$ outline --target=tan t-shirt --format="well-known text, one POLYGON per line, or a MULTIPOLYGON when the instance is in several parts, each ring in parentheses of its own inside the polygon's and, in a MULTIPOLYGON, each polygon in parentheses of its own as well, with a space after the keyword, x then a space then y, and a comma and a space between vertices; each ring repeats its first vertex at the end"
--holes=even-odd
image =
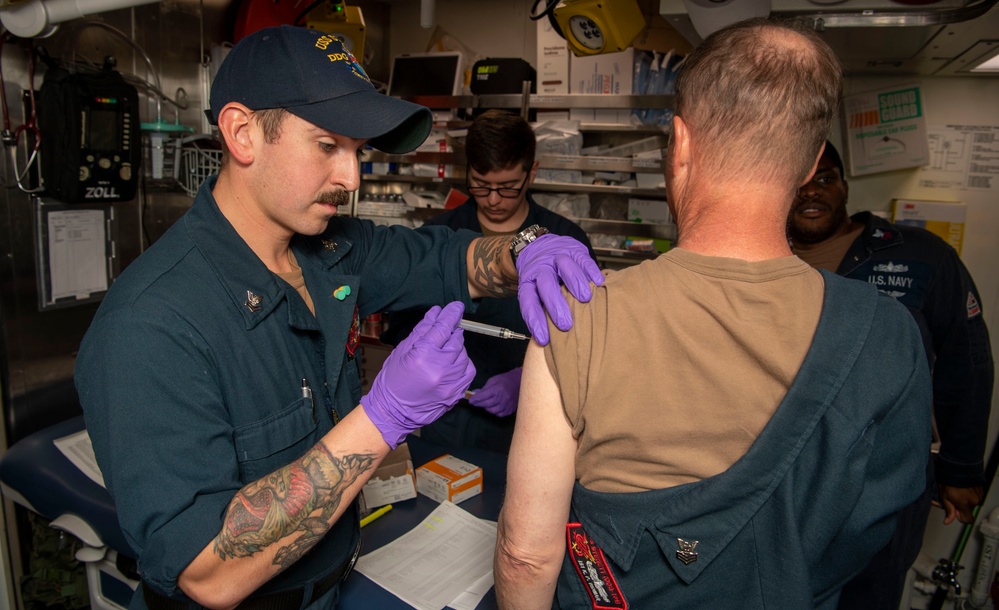
POLYGON ((747 451, 771 417, 793 381, 811 343, 820 316, 824 283, 819 273, 794 256, 759 262, 704 256, 676 248, 654 260, 610 275, 589 303, 573 303, 573 329, 565 334, 552 327, 552 342, 545 348, 548 365, 561 391, 565 414, 577 439, 576 477, 586 488, 606 492, 628 492, 665 488, 706 478, 725 471, 747 451))
POLYGON ((288 283, 300 294, 311 312, 315 315, 315 310, 313 302, 306 286, 302 270, 298 264, 293 252, 289 249, 288 254, 289 260, 292 266, 293 270, 287 273, 276 273, 276 275, 288 283))
POLYGON ((864 225, 860 223, 853 223, 849 232, 817 244, 796 246, 792 249, 796 255, 813 267, 826 270, 835 273, 839 267, 849 248, 864 229, 864 225))

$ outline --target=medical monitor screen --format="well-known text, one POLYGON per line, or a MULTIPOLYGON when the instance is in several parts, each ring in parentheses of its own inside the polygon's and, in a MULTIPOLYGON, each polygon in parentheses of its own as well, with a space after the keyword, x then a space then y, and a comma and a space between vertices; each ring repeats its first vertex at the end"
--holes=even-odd
POLYGON ((460 55, 456 53, 433 53, 429 54, 400 55, 394 58, 388 90, 389 95, 406 98, 420 96, 449 96, 459 94, 461 90, 460 55))
POLYGON ((88 148, 93 151, 108 152, 117 151, 121 144, 118 129, 119 114, 116 110, 96 109, 91 109, 89 113, 88 137, 87 142, 88 148))

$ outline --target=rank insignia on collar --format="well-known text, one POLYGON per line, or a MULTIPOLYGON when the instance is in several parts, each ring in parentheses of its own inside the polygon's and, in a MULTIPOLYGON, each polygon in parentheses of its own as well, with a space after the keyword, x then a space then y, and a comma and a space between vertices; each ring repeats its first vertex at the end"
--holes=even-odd
POLYGON ((247 299, 244 304, 249 310, 249 311, 254 313, 260 310, 263 299, 263 297, 254 293, 251 291, 247 290, 247 299))
POLYGON ((679 548, 676 552, 676 557, 686 565, 688 565, 698 560, 698 553, 694 550, 699 542, 698 540, 688 541, 681 538, 677 538, 679 548))
POLYGON ((328 251, 337 252, 337 245, 335 241, 331 239, 322 239, 321 242, 325 251, 330 252, 328 251))

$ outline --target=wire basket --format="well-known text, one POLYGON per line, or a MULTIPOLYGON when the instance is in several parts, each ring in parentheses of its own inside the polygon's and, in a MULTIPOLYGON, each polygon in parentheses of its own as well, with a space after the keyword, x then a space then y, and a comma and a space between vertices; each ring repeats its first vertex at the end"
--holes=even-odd
POLYGON ((197 138, 183 144, 180 149, 180 161, 177 179, 185 193, 192 197, 196 195, 202 183, 210 176, 217 173, 221 164, 221 150, 204 147, 198 144, 203 142, 204 138, 197 138))

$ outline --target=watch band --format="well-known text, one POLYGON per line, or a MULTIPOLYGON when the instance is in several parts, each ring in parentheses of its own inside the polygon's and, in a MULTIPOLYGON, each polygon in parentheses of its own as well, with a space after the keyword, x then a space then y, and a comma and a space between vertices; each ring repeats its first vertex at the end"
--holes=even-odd
POLYGON ((515 235, 510 244, 510 250, 512 258, 515 264, 521 251, 528 245, 541 236, 550 233, 547 229, 537 224, 534 224, 515 235))

